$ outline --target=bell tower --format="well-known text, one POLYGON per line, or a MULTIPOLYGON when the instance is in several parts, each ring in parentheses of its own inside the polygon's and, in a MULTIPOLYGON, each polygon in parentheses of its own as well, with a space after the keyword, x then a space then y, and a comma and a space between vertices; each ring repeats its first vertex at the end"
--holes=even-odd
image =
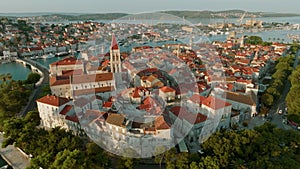
POLYGON ((119 73, 123 70, 121 70, 121 65, 120 50, 115 36, 113 33, 112 38, 110 50, 110 62, 111 72, 114 73, 119 73))

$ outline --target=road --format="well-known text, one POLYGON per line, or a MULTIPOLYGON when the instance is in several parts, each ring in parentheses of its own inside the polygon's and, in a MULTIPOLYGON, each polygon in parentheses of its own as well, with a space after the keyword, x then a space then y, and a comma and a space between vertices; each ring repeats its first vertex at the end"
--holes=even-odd
MULTIPOLYGON (((280 97, 270 110, 269 112, 269 116, 273 118, 272 119, 271 122, 276 125, 277 125, 277 127, 284 129, 292 129, 291 126, 287 125, 282 123, 283 117, 283 115, 278 114, 278 111, 281 110, 284 112, 285 112, 285 106, 286 108, 285 100, 288 93, 291 87, 290 81, 287 80, 285 84, 285 86, 282 93, 280 97)), ((299 49, 295 56, 295 60, 293 66, 293 70, 294 68, 295 70, 299 63, 300 51, 299 49)))
POLYGON ((27 112, 34 110, 36 107, 36 99, 37 99, 39 95, 42 91, 43 86, 48 85, 49 83, 49 70, 45 68, 45 67, 34 61, 29 59, 22 59, 25 61, 33 65, 43 72, 44 76, 44 78, 42 84, 36 87, 32 92, 27 103, 27 104, 22 110, 19 114, 19 116, 24 116, 28 113, 27 112))
MULTIPOLYGON (((282 93, 280 97, 269 111, 268 116, 269 117, 271 117, 271 123, 275 124, 278 128, 285 129, 292 129, 292 127, 288 125, 282 123, 283 119, 283 114, 278 114, 278 110, 282 110, 284 114, 285 111, 285 106, 286 108, 285 100, 288 93, 291 87, 291 85, 289 81, 287 79, 282 93)), ((245 127, 241 125, 240 126, 241 129, 252 129, 257 126, 263 125, 267 120, 267 119, 260 116, 257 116, 248 121, 248 125, 249 126, 245 127)), ((300 52, 300 48, 298 52, 297 52, 295 60, 293 65, 293 69, 294 69, 298 66, 299 62, 300 52)))

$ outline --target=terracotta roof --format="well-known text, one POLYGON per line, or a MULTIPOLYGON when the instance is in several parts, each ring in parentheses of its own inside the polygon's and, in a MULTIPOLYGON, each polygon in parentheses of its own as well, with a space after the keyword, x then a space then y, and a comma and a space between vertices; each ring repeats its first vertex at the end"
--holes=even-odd
POLYGON ((102 87, 98 88, 86 89, 81 90, 77 90, 73 91, 73 95, 76 96, 86 95, 100 93, 112 91, 114 90, 114 87, 102 87))
POLYGON ((84 83, 99 82, 104 81, 113 80, 113 73, 100 73, 102 74, 98 74, 94 75, 96 74, 86 75, 74 75, 71 82, 73 84, 80 84, 84 83))
POLYGON ((150 82, 152 82, 158 78, 153 75, 149 75, 151 76, 148 76, 146 80, 150 82))
POLYGON ((107 118, 107 114, 106 112, 102 112, 98 110, 87 110, 84 114, 82 118, 81 119, 81 124, 86 125, 95 120, 98 119, 102 118, 105 119, 107 118))
POLYGON ((253 106, 256 105, 256 104, 251 95, 247 95, 231 92, 227 92, 223 94, 222 97, 227 99, 230 100, 241 103, 253 106))
POLYGON ((132 98, 140 98, 141 97, 138 89, 136 88, 133 93, 132 96, 132 98))
POLYGON ((163 85, 165 84, 160 81, 157 82, 151 86, 155 87, 160 87, 165 86, 163 85))
POLYGON ((62 76, 79 75, 82 75, 83 74, 83 70, 81 69, 77 69, 75 70, 62 70, 62 76))
POLYGON ((159 116, 155 118, 155 123, 154 121, 155 127, 158 131, 159 130, 169 129, 170 127, 166 122, 163 116, 159 116))
POLYGON ((46 95, 48 96, 45 96, 37 100, 37 102, 38 102, 54 106, 58 107, 65 104, 69 102, 71 100, 69 100, 65 98, 55 96, 51 95, 46 95))
POLYGON ((50 77, 50 86, 53 86, 66 85, 70 84, 70 80, 69 76, 56 76, 54 77, 50 77))
POLYGON ((165 93, 175 92, 176 91, 172 88, 168 86, 163 86, 165 87, 161 87, 160 90, 161 91, 165 93))
POLYGON ((123 115, 119 114, 108 114, 108 116, 106 120, 106 122, 117 126, 124 127, 124 125, 125 117, 123 115))
POLYGON ((118 50, 119 49, 117 41, 115 35, 114 34, 112 35, 111 48, 113 50, 118 50))
POLYGON ((201 104, 204 99, 205 101, 205 97, 202 96, 198 94, 194 94, 189 100, 197 104, 201 104))
POLYGON ((216 98, 212 96, 210 96, 206 98, 202 103, 202 104, 215 110, 217 110, 223 108, 224 108, 231 105, 231 104, 220 99, 216 98))
POLYGON ((73 107, 70 105, 66 105, 63 109, 59 114, 64 115, 66 115, 73 107))
POLYGON ((103 105, 104 108, 111 108, 113 104, 113 102, 104 102, 103 105))
POLYGON ((65 119, 73 122, 79 123, 79 120, 77 116, 75 115, 73 116, 66 116, 65 119))
POLYGON ((70 57, 63 59, 59 61, 55 62, 51 64, 50 63, 50 67, 62 65, 77 65, 82 64, 84 63, 80 60, 78 60, 74 57, 70 57))
POLYGON ((176 116, 181 119, 185 119, 187 121, 191 124, 196 124, 201 123, 205 121, 206 121, 207 118, 208 117, 200 113, 195 114, 188 111, 187 108, 178 106, 176 106, 172 108, 171 109, 170 111, 176 116))

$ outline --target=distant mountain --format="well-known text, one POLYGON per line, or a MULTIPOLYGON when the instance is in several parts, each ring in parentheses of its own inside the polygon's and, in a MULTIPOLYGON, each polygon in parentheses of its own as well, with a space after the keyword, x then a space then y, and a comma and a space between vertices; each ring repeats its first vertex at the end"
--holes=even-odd
MULTIPOLYGON (((62 20, 75 21, 98 20, 112 20, 120 18, 131 14, 123 13, 92 13, 88 14, 76 13, 63 13, 41 12, 37 12, 35 13, 0 13, 0 16, 11 17, 30 17, 34 20, 45 21, 57 21, 62 20)), ((227 10, 223 11, 160 11, 160 13, 165 13, 174 15, 179 17, 183 17, 187 19, 204 18, 239 18, 245 14, 246 19, 248 17, 290 17, 300 16, 300 14, 286 13, 278 13, 256 12, 249 12, 241 10, 227 10)))
POLYGON ((178 16, 179 17, 184 17, 188 19, 201 18, 225 18, 223 17, 230 18, 239 18, 243 15, 245 14, 245 17, 289 17, 300 16, 300 14, 284 13, 276 13, 256 12, 249 12, 241 10, 227 10, 223 11, 163 11, 163 13, 166 13, 178 16))

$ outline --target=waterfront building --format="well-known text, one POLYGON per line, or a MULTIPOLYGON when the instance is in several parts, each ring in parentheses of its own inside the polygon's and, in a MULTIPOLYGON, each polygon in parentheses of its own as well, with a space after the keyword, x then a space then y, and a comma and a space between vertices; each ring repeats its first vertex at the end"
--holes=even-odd
POLYGON ((84 72, 84 62, 81 60, 77 59, 74 57, 69 57, 62 60, 55 62, 51 64, 50 65, 50 72, 51 76, 61 76, 67 71, 82 70, 80 71, 84 72))

